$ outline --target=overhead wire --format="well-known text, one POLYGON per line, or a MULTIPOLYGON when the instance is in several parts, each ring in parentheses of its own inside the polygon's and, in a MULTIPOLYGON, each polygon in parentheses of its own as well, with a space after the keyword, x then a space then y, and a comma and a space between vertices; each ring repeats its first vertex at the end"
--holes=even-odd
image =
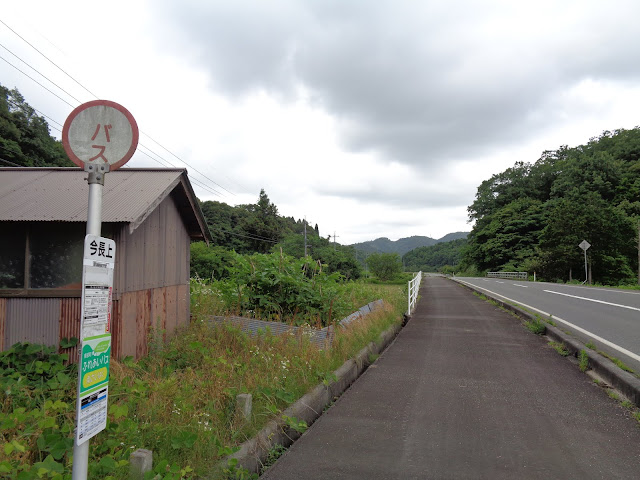
POLYGON ((23 167, 23 166, 16 164, 0 157, 0 161, 1 161, 12 166, 20 168, 23 167))
POLYGON ((28 41, 13 29, 5 22, 0 18, 0 23, 1 23, 12 32, 52 64, 73 81, 82 88, 95 98, 99 98, 92 92, 85 87, 63 69, 60 67, 48 57, 28 41))
POLYGON ((73 108, 75 108, 75 106, 70 103, 45 86, 41 83, 19 68, 14 65, 6 59, 4 57, 0 56, 0 60, 1 59, 18 71, 29 78, 37 84, 49 92, 62 101, 68 105, 73 108))
MULTIPOLYGON (((95 98, 97 99, 97 96, 64 70, 7 24, 0 19, 1 23, 12 32, 72 80, 95 98)), ((148 138, 189 168, 220 188, 231 195, 235 196, 235 194, 213 180, 178 156, 142 130, 141 132, 148 138)), ((29 75, 17 67, 1 56, 0 58, 24 75, 55 96, 73 108, 76 107, 71 104, 29 75)), ((26 65, 79 103, 80 101, 67 92, 25 61, 5 47, 0 44, 6 50, 17 58, 26 65)), ((216 191, 215 188, 209 186, 203 187, 204 182, 200 181, 194 181, 193 176, 190 180, 211 193, 222 195, 221 193, 216 191)), ((176 168, 176 166, 155 152, 151 148, 144 146, 155 155, 176 168)), ((146 155, 162 165, 162 163, 148 154, 146 155)))
POLYGON ((78 103, 82 102, 54 82, 49 78, 36 69, 5 46, 0 43, 0 47, 4 49, 25 65, 44 78, 78 103))

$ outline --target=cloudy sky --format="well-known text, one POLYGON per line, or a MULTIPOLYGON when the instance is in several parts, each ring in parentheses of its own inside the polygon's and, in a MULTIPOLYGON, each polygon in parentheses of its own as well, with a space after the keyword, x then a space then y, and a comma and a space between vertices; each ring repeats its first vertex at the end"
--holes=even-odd
POLYGON ((581 144, 605 131, 640 125, 640 1, 580 1, 288 0, 112 0, 108 2, 23 0, 4 3, 0 19, 0 84, 18 88, 30 105, 49 117, 52 135, 60 138, 60 127, 76 105, 98 98, 119 102, 133 114, 141 131, 140 146, 127 167, 186 166, 198 198, 232 204, 255 203, 262 187, 283 214, 317 223, 323 236, 336 234, 338 243, 348 244, 382 237, 397 238, 420 234, 438 238, 452 231, 470 231, 466 212, 480 182, 520 161, 534 162, 544 150, 581 144))

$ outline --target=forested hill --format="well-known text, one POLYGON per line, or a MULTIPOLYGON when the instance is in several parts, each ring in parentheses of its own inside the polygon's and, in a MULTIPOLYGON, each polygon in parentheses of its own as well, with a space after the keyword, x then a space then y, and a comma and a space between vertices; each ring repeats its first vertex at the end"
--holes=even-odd
POLYGON ((575 279, 584 280, 584 255, 578 245, 585 239, 592 245, 588 253, 594 281, 609 284, 637 282, 638 262, 638 229, 640 222, 640 127, 636 129, 607 132, 583 145, 571 148, 564 146, 552 151, 547 151, 533 164, 521 162, 483 182, 478 188, 475 200, 468 210, 470 219, 475 221, 464 259, 465 264, 480 271, 508 269, 537 272, 539 277, 550 281, 575 279))
POLYGON ((449 273, 445 267, 451 267, 450 271, 456 271, 459 264, 461 262, 463 251, 467 244, 466 238, 459 238, 454 240, 442 242, 431 246, 419 247, 408 252, 403 257, 403 263, 406 269, 410 271, 424 271, 428 272, 441 271, 445 273, 449 273))
POLYGON ((435 239, 425 236, 414 236, 403 238, 393 241, 385 237, 379 238, 375 240, 359 243, 351 245, 359 252, 368 253, 396 253, 402 256, 406 253, 416 248, 421 247, 434 245, 439 243, 467 237, 468 232, 457 232, 450 233, 439 239, 435 239))
POLYGON ((13 166, 36 167, 43 167, 58 166, 71 167, 75 166, 68 158, 61 143, 51 136, 46 120, 31 107, 17 89, 10 90, 0 84, 0 166, 9 167, 13 166))

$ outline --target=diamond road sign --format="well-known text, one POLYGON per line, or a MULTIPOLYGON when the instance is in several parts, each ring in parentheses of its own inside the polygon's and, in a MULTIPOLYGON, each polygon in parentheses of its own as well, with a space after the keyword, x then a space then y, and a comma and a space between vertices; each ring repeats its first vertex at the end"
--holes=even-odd
POLYGON ((578 246, 586 252, 589 247, 590 249, 591 244, 585 240, 583 240, 578 246))

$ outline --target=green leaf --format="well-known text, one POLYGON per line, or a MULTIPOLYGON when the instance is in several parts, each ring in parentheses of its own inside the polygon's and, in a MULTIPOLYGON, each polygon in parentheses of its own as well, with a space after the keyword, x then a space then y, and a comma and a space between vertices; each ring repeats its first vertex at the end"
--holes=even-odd
POLYGON ((118 465, 111 455, 107 455, 103 457, 99 461, 98 465, 107 471, 112 471, 116 469, 118 465))
POLYGON ((109 414, 113 415, 114 419, 116 420, 120 418, 125 417, 128 415, 128 405, 123 405, 113 404, 109 406, 109 414))
POLYGON ((34 464, 34 467, 38 469, 39 475, 41 478, 44 474, 53 472, 54 473, 60 473, 60 474, 64 473, 64 467, 62 464, 55 461, 52 455, 48 455, 43 462, 38 462, 34 464), (41 476, 40 471, 42 474, 41 476))

